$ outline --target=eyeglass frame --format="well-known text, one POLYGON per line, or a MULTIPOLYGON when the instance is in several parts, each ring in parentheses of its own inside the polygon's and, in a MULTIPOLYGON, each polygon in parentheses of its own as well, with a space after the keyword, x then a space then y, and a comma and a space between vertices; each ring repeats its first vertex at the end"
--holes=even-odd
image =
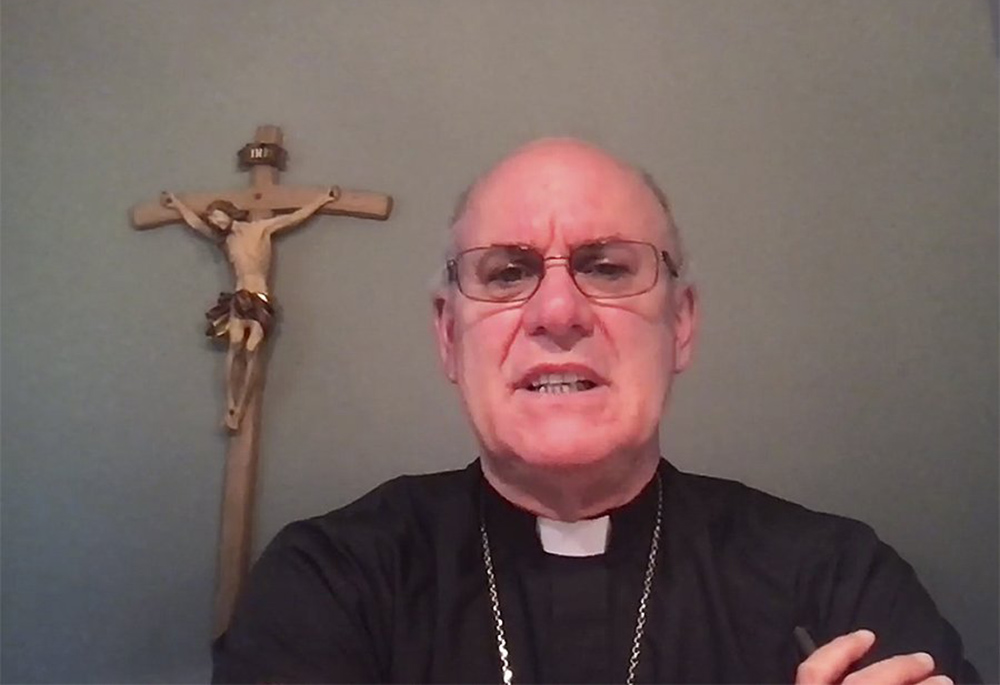
POLYGON ((679 268, 667 250, 659 248, 654 244, 643 241, 611 238, 579 244, 572 248, 567 255, 542 256, 542 270, 534 286, 527 295, 509 299, 489 299, 471 296, 464 291, 458 276, 458 260, 467 253, 497 247, 515 248, 540 254, 536 248, 530 245, 515 243, 496 243, 468 248, 459 252, 452 258, 446 261, 447 283, 456 285, 459 292, 465 297, 473 301, 497 304, 520 303, 530 300, 537 292, 547 272, 546 263, 552 261, 562 261, 566 263, 567 271, 575 287, 587 298, 597 300, 623 299, 629 297, 634 297, 651 291, 659 283, 659 262, 663 262, 671 278, 678 279, 680 275, 679 268), (621 243, 647 246, 657 254, 657 268, 652 283, 645 289, 625 295, 606 295, 598 296, 590 295, 583 291, 576 279, 576 273, 572 268, 570 259, 575 251, 582 247, 621 243))

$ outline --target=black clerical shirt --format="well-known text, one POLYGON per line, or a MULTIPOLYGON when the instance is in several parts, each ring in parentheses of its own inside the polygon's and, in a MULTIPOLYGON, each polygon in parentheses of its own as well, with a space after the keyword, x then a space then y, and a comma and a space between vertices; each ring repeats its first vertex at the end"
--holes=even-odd
MULTIPOLYGON (((612 511, 607 553, 578 559, 546 554, 538 539, 535 517, 504 500, 484 481, 478 461, 461 471, 396 478, 343 509, 287 526, 267 548, 253 570, 230 627, 214 646, 214 682, 500 682, 500 661, 481 543, 480 520, 486 521, 514 682, 580 683, 625 681, 656 513, 656 478, 631 503, 612 511)), ((793 635, 794 626, 805 626, 819 644, 861 627, 874 630, 879 639, 863 664, 901 653, 928 651, 935 657, 939 671, 960 682, 979 681, 974 668, 964 660, 959 636, 939 614, 909 565, 862 523, 809 510, 730 481, 681 473, 663 460, 658 471, 663 483, 663 528, 635 682, 732 683, 793 682, 800 656, 793 635)))

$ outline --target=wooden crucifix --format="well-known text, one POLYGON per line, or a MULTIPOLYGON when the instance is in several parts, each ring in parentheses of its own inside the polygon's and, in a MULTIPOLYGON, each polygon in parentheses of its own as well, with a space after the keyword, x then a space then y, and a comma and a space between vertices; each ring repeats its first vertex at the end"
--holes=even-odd
POLYGON ((250 170, 250 188, 219 193, 161 194, 160 200, 136 205, 130 211, 132 226, 141 230, 182 222, 219 245, 232 267, 235 283, 234 292, 221 294, 216 304, 206 314, 208 325, 207 334, 228 343, 226 362, 226 409, 223 422, 229 433, 221 522, 214 634, 218 636, 225 630, 250 564, 256 471, 258 459, 261 394, 264 378, 264 359, 261 348, 275 317, 269 285, 273 235, 301 224, 317 212, 382 220, 387 219, 392 209, 392 196, 364 191, 342 190, 336 186, 318 188, 279 186, 279 171, 284 169, 287 157, 280 128, 268 125, 258 127, 255 138, 238 152, 239 167, 250 170))

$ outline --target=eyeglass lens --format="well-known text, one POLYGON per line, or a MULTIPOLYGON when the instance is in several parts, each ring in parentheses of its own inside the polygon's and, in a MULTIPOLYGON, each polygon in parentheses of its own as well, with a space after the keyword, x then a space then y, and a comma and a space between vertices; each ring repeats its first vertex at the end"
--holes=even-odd
MULTIPOLYGON (((570 274, 581 291, 588 296, 614 298, 638 294, 652 288, 656 281, 659 267, 659 256, 655 246, 645 243, 622 241, 582 244, 572 250, 567 260, 570 274)), ((496 245, 468 250, 457 258, 459 288, 469 297, 499 302, 525 299, 531 296, 544 276, 546 259, 534 249, 516 245, 496 245)))

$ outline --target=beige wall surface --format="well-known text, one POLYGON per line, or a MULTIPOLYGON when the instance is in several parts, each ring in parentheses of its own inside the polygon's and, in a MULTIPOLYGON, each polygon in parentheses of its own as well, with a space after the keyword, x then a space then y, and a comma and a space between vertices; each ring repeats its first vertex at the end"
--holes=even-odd
POLYGON ((325 217, 279 241, 274 287, 283 312, 269 370, 258 512, 257 549, 288 521, 343 505, 394 474, 459 468, 476 455, 458 400, 436 368, 425 288, 439 261, 453 195, 483 167, 517 144, 544 134, 590 138, 650 169, 668 189, 690 246, 703 299, 704 327, 695 367, 680 380, 664 430, 664 453, 681 468, 735 478, 806 505, 865 520, 913 564, 988 679, 997 681, 998 533, 998 246, 997 63, 988 2, 979 0, 787 1, 383 0, 378 2, 227 0, 4 0, 2 7, 2 206, 2 675, 6 682, 179 682, 206 679, 224 437, 219 429, 222 357, 201 338, 202 312, 228 282, 225 260, 180 226, 139 234, 128 227, 125 209, 160 192, 242 187, 233 154, 262 122, 283 125, 291 160, 285 181, 387 190, 398 199, 389 223, 325 217))

